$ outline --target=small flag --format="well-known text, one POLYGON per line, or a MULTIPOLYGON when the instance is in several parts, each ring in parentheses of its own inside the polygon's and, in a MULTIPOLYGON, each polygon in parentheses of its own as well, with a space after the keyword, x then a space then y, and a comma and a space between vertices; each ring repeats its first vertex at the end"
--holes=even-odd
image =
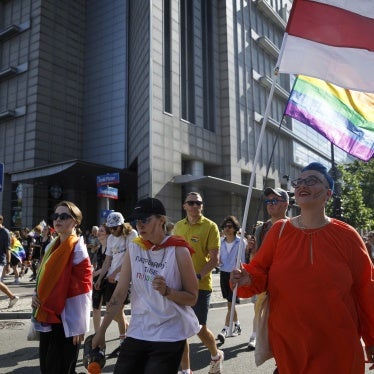
POLYGON ((346 152, 362 160, 367 161, 373 157, 374 153, 374 94, 345 89, 319 79, 299 75, 296 80, 284 113, 313 128, 331 142, 346 152))

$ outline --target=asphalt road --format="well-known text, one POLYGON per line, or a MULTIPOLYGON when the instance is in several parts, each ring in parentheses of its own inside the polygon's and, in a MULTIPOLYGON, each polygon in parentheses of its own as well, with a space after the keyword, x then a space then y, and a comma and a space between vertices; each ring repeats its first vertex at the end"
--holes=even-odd
MULTIPOLYGON (((23 279, 20 285, 8 285, 14 293, 20 296, 20 300, 13 309, 8 309, 8 300, 5 295, 0 294, 0 374, 34 374, 39 373, 38 342, 29 342, 26 338, 30 322, 30 305, 34 284, 26 279, 23 279)), ((238 313, 242 328, 242 335, 227 338, 225 344, 219 349, 223 349, 225 356, 223 373, 232 374, 245 374, 250 373, 257 374, 272 374, 275 367, 275 360, 270 360, 257 368, 254 361, 254 352, 247 352, 247 344, 252 327, 253 313, 253 304, 247 301, 237 306, 238 313)), ((208 327, 215 335, 220 332, 223 326, 227 309, 219 291, 219 274, 213 274, 213 283, 212 306, 209 312, 208 321, 208 327)), ((210 357, 209 353, 196 336, 189 340, 190 346, 191 368, 194 374, 207 374, 209 369, 210 357)), ((106 336, 108 354, 118 347, 118 330, 115 323, 111 323, 106 336)), ((102 373, 112 373, 117 359, 113 358, 108 359, 102 373)), ((87 373, 82 363, 82 349, 81 349, 78 362, 77 373, 87 373)), ((126 306, 126 314, 130 313, 129 306, 126 306)), ((372 371, 366 370, 365 374, 373 373, 372 371)), ((93 330, 91 324, 90 334, 93 330)))
MULTIPOLYGON (((30 323, 28 319, 16 320, 9 319, 0 321, 2 328, 1 332, 0 363, 0 373, 29 374, 34 374, 39 373, 38 352, 38 342, 30 342, 26 340, 27 331, 30 323)), ((255 366, 253 352, 248 352, 246 349, 250 332, 248 326, 250 325, 253 314, 253 304, 238 305, 238 310, 243 330, 242 335, 235 337, 227 338, 225 343, 221 348, 224 352, 225 356, 224 367, 224 373, 231 373, 242 374, 250 372, 253 373, 272 373, 275 367, 275 363, 271 360, 259 368, 255 366)), ((210 355, 206 348, 202 345, 197 337, 190 338, 191 360, 191 367, 194 374, 207 374, 209 369, 210 355)), ((220 308, 212 308, 209 313, 209 321, 208 325, 215 334, 221 330, 227 308, 220 308)), ((115 323, 112 323, 106 335, 107 345, 107 353, 113 351, 118 345, 118 331, 115 323)), ((115 365, 116 359, 108 359, 102 373, 112 373, 115 365)), ((82 364, 82 350, 81 350, 78 363, 77 373, 87 373, 82 364)))

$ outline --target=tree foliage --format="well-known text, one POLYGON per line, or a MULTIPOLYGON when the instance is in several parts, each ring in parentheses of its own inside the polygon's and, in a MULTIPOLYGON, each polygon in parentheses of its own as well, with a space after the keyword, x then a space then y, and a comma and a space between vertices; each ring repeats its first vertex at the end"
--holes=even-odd
MULTIPOLYGON (((374 159, 367 163, 357 160, 352 163, 344 165, 339 165, 338 169, 341 173, 341 178, 337 181, 338 193, 338 198, 340 196, 343 220, 357 229, 362 229, 366 230, 374 228, 374 195, 372 191, 374 191, 374 159), (341 191, 339 191, 339 184, 340 182, 341 191)), ((334 216, 334 202, 332 201, 329 205, 327 210, 329 215, 334 216)))

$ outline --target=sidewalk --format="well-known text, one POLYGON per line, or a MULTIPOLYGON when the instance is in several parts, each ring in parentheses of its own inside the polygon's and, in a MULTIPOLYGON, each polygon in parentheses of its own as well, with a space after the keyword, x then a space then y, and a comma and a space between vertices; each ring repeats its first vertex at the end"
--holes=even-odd
MULTIPOLYGON (((13 308, 8 309, 9 299, 5 294, 1 293, 0 296, 0 320, 11 319, 28 319, 31 315, 31 300, 35 285, 35 281, 29 282, 30 275, 28 274, 20 279, 20 284, 17 285, 13 284, 14 278, 11 276, 5 276, 4 282, 15 295, 19 296, 19 300, 13 308)), ((211 298, 211 308, 223 307, 227 305, 226 301, 222 297, 220 287, 220 275, 213 273, 213 290, 211 298)), ((131 304, 125 306, 125 311, 126 315, 131 315, 131 304)), ((241 304, 249 303, 251 299, 241 299, 241 304)), ((103 310, 104 313, 105 308, 103 310)))

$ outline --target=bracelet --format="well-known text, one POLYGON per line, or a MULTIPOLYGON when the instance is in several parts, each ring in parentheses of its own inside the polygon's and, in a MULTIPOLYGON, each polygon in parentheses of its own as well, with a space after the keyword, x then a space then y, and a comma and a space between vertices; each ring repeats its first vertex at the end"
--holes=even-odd
POLYGON ((166 297, 167 296, 170 294, 170 288, 167 286, 166 285, 165 292, 162 296, 166 297))

